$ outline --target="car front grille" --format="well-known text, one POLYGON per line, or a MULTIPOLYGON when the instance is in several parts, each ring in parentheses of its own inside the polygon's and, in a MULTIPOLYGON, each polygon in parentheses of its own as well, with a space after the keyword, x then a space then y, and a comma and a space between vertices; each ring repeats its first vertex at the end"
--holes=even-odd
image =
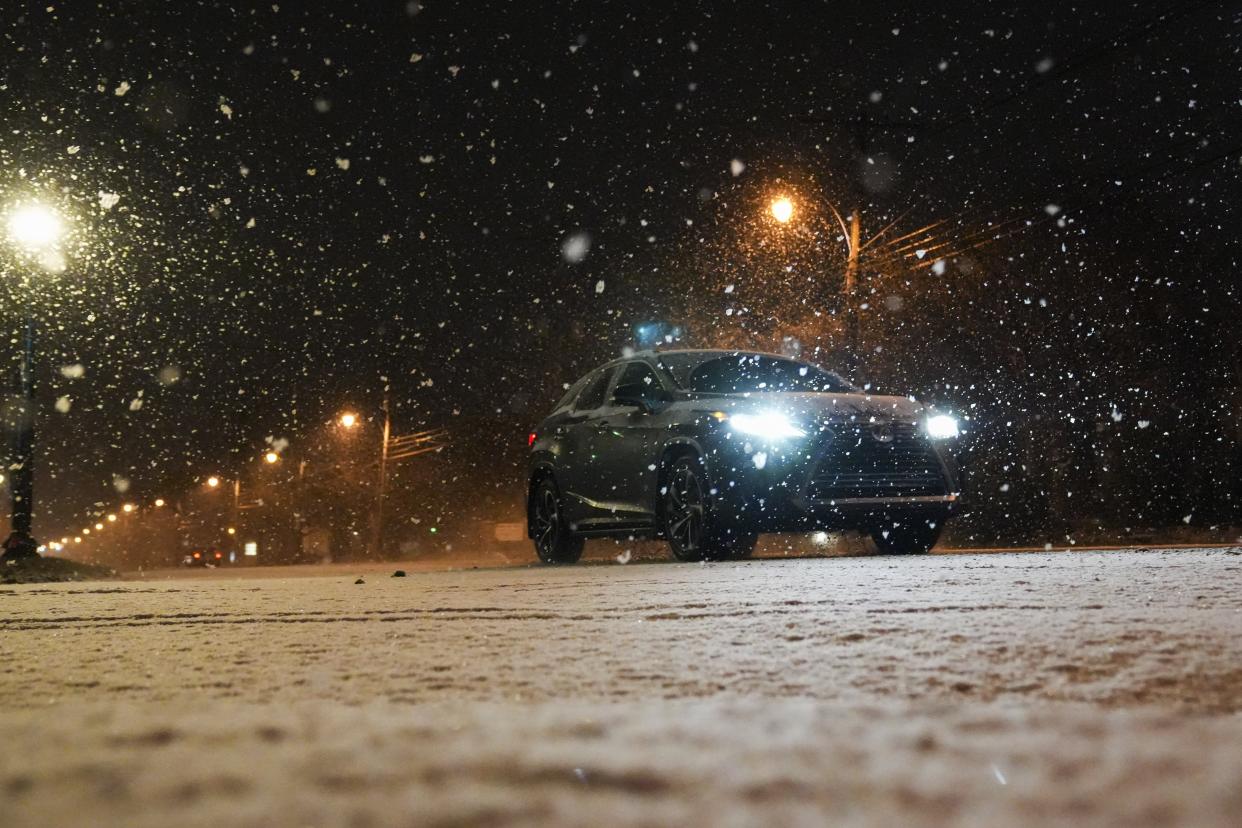
POLYGON ((822 432, 826 437, 823 453, 809 481, 806 497, 814 501, 828 501, 849 498, 892 497, 942 495, 947 491, 941 463, 931 444, 916 424, 907 423, 872 424, 829 424, 822 432))

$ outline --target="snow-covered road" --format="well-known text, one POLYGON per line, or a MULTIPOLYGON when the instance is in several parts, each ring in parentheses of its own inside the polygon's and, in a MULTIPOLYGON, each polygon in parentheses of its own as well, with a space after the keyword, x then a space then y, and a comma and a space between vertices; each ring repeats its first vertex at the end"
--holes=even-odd
POLYGON ((250 576, 0 588, 0 805, 10 825, 296 825, 754 823, 820 822, 998 824, 1052 820, 1236 825, 1242 804, 1242 560, 1236 550, 1199 550, 767 560, 711 565, 611 565, 414 572, 405 578, 335 569, 323 578, 257 571, 250 576))

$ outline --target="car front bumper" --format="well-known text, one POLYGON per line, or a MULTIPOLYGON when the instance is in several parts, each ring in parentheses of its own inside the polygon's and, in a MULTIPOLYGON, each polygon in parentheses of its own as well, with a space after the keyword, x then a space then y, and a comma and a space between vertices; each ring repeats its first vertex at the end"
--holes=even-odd
POLYGON ((928 445, 923 479, 915 485, 904 475, 896 472, 890 480, 879 474, 868 481, 866 494, 825 490, 821 485, 826 474, 824 464, 832 462, 827 438, 815 437, 788 446, 761 447, 742 439, 724 436, 709 452, 708 471, 712 483, 713 507, 720 519, 741 524, 758 531, 807 531, 874 526, 905 518, 942 522, 955 510, 959 500, 955 477, 934 447, 928 445))

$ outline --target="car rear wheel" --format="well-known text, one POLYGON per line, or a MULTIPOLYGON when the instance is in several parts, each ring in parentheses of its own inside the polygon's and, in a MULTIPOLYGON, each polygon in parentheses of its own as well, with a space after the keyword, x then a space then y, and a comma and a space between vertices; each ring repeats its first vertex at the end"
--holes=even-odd
POLYGON ((560 505, 559 492, 555 483, 549 476, 539 482, 534 492, 531 507, 531 522, 535 547, 539 560, 546 564, 572 564, 579 560, 583 551, 584 540, 571 534, 565 522, 560 505))
POLYGON ((753 551, 757 538, 756 534, 742 532, 727 526, 714 515, 707 497, 709 489, 702 464, 696 457, 684 456, 674 461, 669 471, 663 497, 664 534, 676 559, 685 562, 732 559, 749 557, 753 551))
POLYGON ((903 522, 871 529, 870 534, 880 554, 924 554, 930 551, 937 541, 941 532, 941 525, 920 521, 903 522))

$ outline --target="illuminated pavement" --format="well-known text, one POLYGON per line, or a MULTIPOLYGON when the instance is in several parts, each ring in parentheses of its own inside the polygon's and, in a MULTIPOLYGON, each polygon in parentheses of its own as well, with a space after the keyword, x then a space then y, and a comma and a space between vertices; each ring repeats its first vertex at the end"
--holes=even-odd
POLYGON ((713 565, 598 564, 568 568, 506 568, 389 574, 395 566, 216 573, 204 577, 0 589, 0 740, 0 800, 7 824, 406 825, 416 822, 582 823, 820 821, 994 824, 1046 820, 1235 824, 1242 796, 1242 555, 1231 549, 767 560, 713 565))

